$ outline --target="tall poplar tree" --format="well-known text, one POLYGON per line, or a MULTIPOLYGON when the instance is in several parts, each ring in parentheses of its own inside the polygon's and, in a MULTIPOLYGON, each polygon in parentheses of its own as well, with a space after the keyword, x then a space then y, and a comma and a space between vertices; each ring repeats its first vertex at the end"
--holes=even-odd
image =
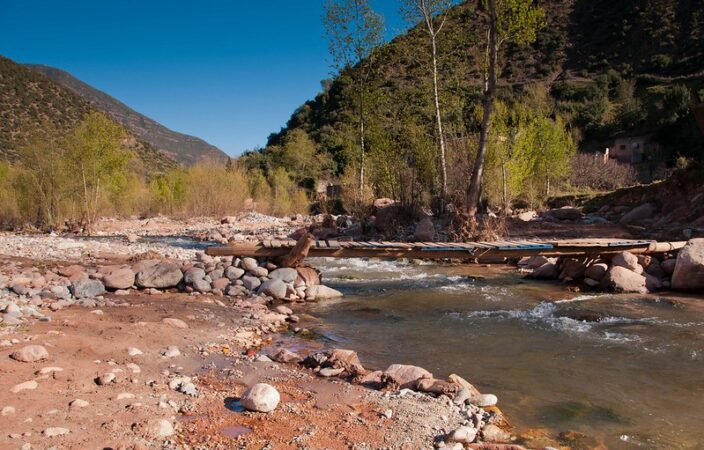
POLYGON ((536 41, 538 31, 544 26, 544 10, 534 5, 533 0, 484 0, 484 6, 488 15, 487 36, 487 43, 484 68, 484 90, 482 107, 483 111, 478 147, 469 184, 467 190, 467 211, 470 218, 475 218, 480 198, 483 172, 496 93, 497 79, 500 75, 499 58, 499 52, 504 43, 511 42, 524 47, 536 41))
POLYGON ((363 199, 365 183, 365 93, 368 74, 371 63, 371 57, 376 47, 383 43, 384 21, 382 16, 373 11, 368 0, 328 0, 325 9, 323 20, 329 42, 329 49, 334 61, 335 70, 341 71, 355 67, 354 80, 357 90, 357 107, 360 157, 359 162, 359 201, 363 199))
POLYGON ((437 39, 445 24, 449 10, 455 2, 454 0, 402 0, 404 6, 403 11, 409 21, 413 24, 422 23, 429 39, 431 58, 430 63, 433 85, 433 96, 436 119, 436 125, 438 134, 439 158, 439 169, 441 185, 441 196, 444 202, 447 196, 447 173, 445 140, 443 132, 442 117, 439 94, 437 39))

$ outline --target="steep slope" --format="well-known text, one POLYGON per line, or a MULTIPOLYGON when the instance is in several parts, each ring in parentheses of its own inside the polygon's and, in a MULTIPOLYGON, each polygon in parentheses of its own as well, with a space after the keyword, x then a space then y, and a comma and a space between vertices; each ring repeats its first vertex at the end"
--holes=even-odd
POLYGON ((47 66, 27 64, 27 67, 70 89, 88 102, 95 108, 106 113, 116 121, 121 124, 142 140, 164 152, 177 161, 187 164, 193 164, 206 159, 218 161, 226 161, 227 156, 223 151, 199 138, 179 133, 169 129, 157 122, 135 111, 118 100, 99 90, 79 80, 63 70, 47 66))
MULTIPOLYGON (((46 77, 8 59, 0 56, 0 158, 12 160, 16 159, 18 149, 34 136, 39 136, 51 129, 63 134, 75 127, 92 108, 90 104, 72 91, 54 82, 46 77)), ((127 140, 127 144, 142 160, 147 172, 158 172, 177 166, 175 161, 132 133, 127 140)))
MULTIPOLYGON (((704 146, 689 109, 689 94, 704 89, 704 8, 700 0, 535 0, 546 12, 547 25, 540 33, 536 43, 526 48, 508 45, 502 55, 502 74, 499 97, 509 105, 529 95, 530 85, 537 84, 547 89, 553 110, 564 118, 579 137, 581 149, 598 149, 611 144, 616 136, 626 134, 651 134, 667 149, 669 157, 678 154, 693 156, 704 153, 704 146)), ((421 130, 419 135, 432 137, 435 133, 427 59, 428 43, 423 28, 414 28, 379 49, 372 62, 367 105, 370 150, 428 145, 428 141, 407 142, 414 130, 421 130)), ((475 108, 481 96, 481 59, 484 49, 483 34, 485 18, 478 0, 472 0, 453 8, 439 40, 441 96, 449 143, 460 153, 471 147, 471 135, 476 132, 475 108)), ((290 130, 303 129, 325 151, 333 155, 343 169, 347 161, 345 152, 354 141, 356 92, 350 82, 358 70, 354 68, 344 72, 326 85, 325 91, 296 110, 283 130, 271 135, 268 147, 281 145, 290 130)))

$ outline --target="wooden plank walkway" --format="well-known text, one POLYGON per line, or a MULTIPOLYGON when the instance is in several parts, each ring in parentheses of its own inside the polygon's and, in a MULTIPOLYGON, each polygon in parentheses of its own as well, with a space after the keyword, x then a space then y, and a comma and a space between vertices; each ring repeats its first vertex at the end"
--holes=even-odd
MULTIPOLYGON (((627 250, 633 253, 661 253, 680 250, 687 242, 658 242, 647 240, 636 240, 590 238, 567 240, 513 240, 490 242, 410 242, 317 240, 308 253, 308 257, 363 258, 392 258, 437 259, 453 258, 462 259, 505 257, 544 256, 585 256, 615 253, 627 250)), ((265 257, 280 257, 288 254, 297 242, 290 240, 271 240, 234 242, 224 246, 213 246, 206 249, 206 253, 212 256, 265 257)))

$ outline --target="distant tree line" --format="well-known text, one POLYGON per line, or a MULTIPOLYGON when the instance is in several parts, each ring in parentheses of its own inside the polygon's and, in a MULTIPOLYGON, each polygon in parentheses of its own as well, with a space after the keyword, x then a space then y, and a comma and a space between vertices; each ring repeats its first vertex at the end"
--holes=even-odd
MULTIPOLYGON (((301 188, 287 170, 280 168, 264 176, 261 171, 247 171, 234 162, 227 165, 205 162, 189 167, 179 167, 148 176, 141 160, 125 144, 126 131, 102 113, 90 112, 69 134, 61 135, 48 123, 41 134, 19 149, 17 162, 0 162, 0 226, 11 227, 33 224, 44 229, 65 227, 89 228, 100 216, 120 216, 165 214, 184 217, 229 215, 254 208, 261 212, 282 215, 307 212, 309 201, 305 190, 301 188)), ((293 163, 291 167, 296 170, 300 169, 293 163)))

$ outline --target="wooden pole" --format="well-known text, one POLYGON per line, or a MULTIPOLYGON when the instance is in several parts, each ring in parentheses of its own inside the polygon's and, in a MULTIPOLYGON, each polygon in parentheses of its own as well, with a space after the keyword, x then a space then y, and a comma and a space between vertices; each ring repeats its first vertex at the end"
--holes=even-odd
POLYGON ((283 267, 289 267, 294 268, 300 266, 308 255, 309 251, 315 242, 314 236, 309 233, 305 233, 297 242, 296 245, 292 248, 288 254, 280 259, 280 265, 283 267))

